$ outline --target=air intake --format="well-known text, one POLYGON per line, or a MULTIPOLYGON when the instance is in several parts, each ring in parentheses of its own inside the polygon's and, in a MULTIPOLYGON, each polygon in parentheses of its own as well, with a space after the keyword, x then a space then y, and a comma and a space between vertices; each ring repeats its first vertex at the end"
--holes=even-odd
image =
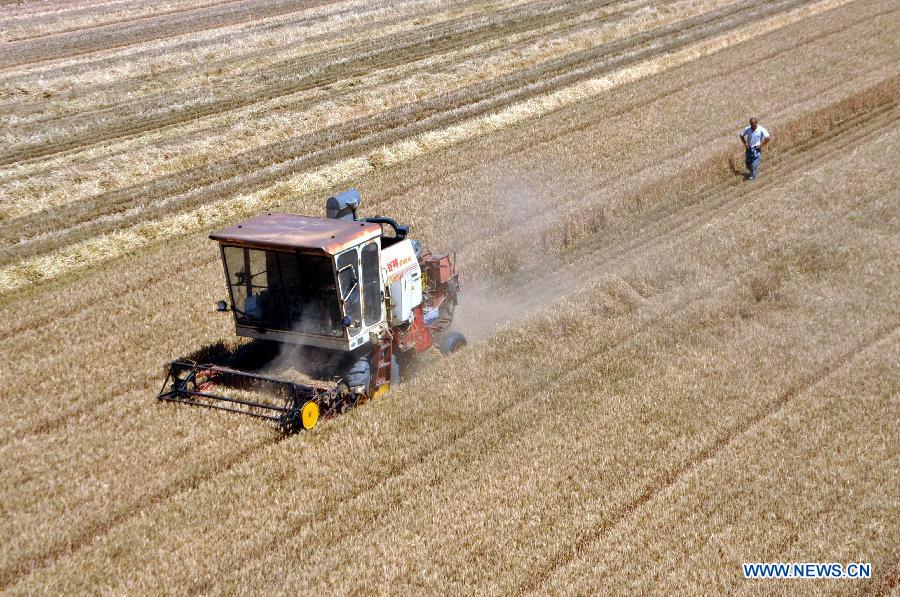
POLYGON ((356 212, 361 202, 360 192, 356 189, 350 189, 329 198, 326 202, 326 210, 327 218, 331 219, 348 220, 356 220, 356 212))

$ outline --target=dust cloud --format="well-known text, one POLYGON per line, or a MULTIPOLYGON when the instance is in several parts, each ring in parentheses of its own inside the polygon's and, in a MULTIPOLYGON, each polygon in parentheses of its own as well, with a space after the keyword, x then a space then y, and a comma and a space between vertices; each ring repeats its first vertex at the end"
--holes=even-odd
MULTIPOLYGON (((500 327, 522 319, 557 301, 565 294, 583 285, 563 260, 554 252, 544 251, 536 261, 522 263, 517 255, 509 255, 511 270, 499 275, 488 275, 480 278, 470 285, 466 284, 465 271, 461 271, 461 290, 452 328, 461 331, 471 343, 483 340, 500 327)), ((511 233, 530 233, 538 243, 546 223, 556 223, 566 210, 564 203, 548 203, 549 192, 540 190, 542 179, 547 179, 540 170, 524 173, 509 168, 488 187, 489 191, 482 195, 484 203, 482 212, 500 214, 502 225, 511 233)), ((453 225, 465 229, 469 221, 481 217, 481 212, 459 217, 453 225)), ((458 251, 466 252, 463 245, 458 251)))

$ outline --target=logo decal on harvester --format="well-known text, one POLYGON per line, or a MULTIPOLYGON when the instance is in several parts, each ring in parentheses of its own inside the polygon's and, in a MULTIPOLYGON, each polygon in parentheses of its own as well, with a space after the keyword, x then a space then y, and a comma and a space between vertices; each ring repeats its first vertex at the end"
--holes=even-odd
POLYGON ((386 264, 388 271, 393 273, 389 277, 389 282, 392 284, 400 280, 407 272, 412 271, 415 267, 415 263, 412 263, 413 260, 412 255, 401 259, 394 259, 386 264))
POLYGON ((398 261, 396 258, 391 261, 387 262, 387 268, 389 272, 391 272, 402 267, 412 261, 412 257, 408 256, 398 261))

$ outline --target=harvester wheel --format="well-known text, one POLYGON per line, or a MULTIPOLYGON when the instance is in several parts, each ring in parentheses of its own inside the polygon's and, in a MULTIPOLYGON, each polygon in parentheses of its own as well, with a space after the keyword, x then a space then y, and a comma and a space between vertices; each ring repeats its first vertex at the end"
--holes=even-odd
POLYGON ((465 337, 461 332, 455 331, 450 331, 440 339, 438 347, 441 352, 445 356, 456 352, 466 346, 467 342, 465 337))
POLYGON ((320 412, 319 405, 314 401, 308 401, 301 407, 301 423, 304 429, 308 431, 314 428, 319 418, 320 412))
POLYGON ((351 389, 363 386, 362 393, 368 395, 371 389, 371 367, 368 358, 363 357, 358 360, 352 365, 347 374, 346 379, 347 384, 351 389))

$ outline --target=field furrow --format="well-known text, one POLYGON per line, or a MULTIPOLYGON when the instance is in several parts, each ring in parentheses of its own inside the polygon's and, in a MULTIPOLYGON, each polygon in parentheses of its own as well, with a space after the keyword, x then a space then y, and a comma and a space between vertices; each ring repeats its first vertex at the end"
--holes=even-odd
MULTIPOLYGON (((116 78, 91 87, 87 96, 82 89, 54 99, 52 109, 18 114, 15 123, 24 133, 39 134, 53 142, 54 124, 79 133, 99 119, 108 125, 132 119, 135 114, 152 113, 175 107, 185 111, 184 106, 198 101, 196 90, 189 87, 202 85, 210 89, 200 100, 245 98, 248 86, 266 93, 274 81, 296 81, 299 73, 315 73, 325 66, 348 62, 383 53, 402 45, 415 49, 393 64, 414 62, 430 54, 453 47, 442 40, 447 36, 468 33, 473 36, 473 46, 480 39, 492 39, 505 32, 527 31, 544 15, 543 22, 548 24, 586 15, 612 3, 582 2, 569 6, 555 7, 542 0, 505 4, 490 12, 471 2, 458 6, 451 15, 445 9, 419 10, 404 13, 396 7, 391 11, 371 11, 372 17, 358 24, 353 36, 338 36, 323 23, 324 16, 301 27, 295 22, 290 33, 297 38, 292 44, 282 44, 276 52, 269 48, 256 48, 267 45, 251 39, 232 54, 207 63, 188 62, 166 70, 157 68, 152 81, 140 76, 116 78), (392 31, 391 39, 368 39, 371 31, 392 31), (132 100, 124 105, 115 96, 126 94, 132 100), (422 23, 417 27, 405 21, 411 20, 422 23)), ((6 85, 27 83, 11 78, 6 85)), ((331 19, 341 16, 328 14, 331 19)))
MULTIPOLYGON (((367 26, 386 17, 385 31, 393 34, 396 17, 418 19, 430 24, 429 16, 439 18, 448 12, 440 9, 436 0, 407 0, 403 2, 364 2, 360 0, 345 0, 341 3, 325 5, 280 17, 263 19, 239 26, 213 29, 179 37, 122 48, 113 51, 77 56, 67 60, 59 60, 0 71, 0 80, 10 89, 16 89, 22 93, 30 93, 28 86, 36 79, 47 82, 54 93, 78 95, 91 95, 91 85, 110 83, 111 79, 120 78, 125 83, 144 74, 140 67, 148 68, 150 63, 157 64, 157 74, 163 75, 185 68, 222 65, 246 52, 258 51, 266 47, 275 52, 283 42, 286 50, 297 49, 296 35, 308 34, 316 47, 323 42, 322 34, 329 31, 340 41, 353 40, 344 27, 361 26, 363 34, 370 30, 367 26), (73 81, 75 85, 66 85, 66 81, 73 81)), ((15 110, 30 114, 36 107, 15 106, 15 110)), ((489 10, 495 8, 494 4, 482 7, 489 10)), ((471 0, 463 5, 474 4, 471 0)))
MULTIPOLYGON (((13 202, 6 208, 5 219, 9 220, 50 206, 90 199, 100 190, 129 187, 170 176, 191 176, 188 170, 208 156, 264 148, 274 140, 295 136, 299 119, 306 134, 374 111, 383 112, 423 94, 435 95, 442 89, 456 89, 481 78, 470 60, 480 55, 489 55, 490 59, 478 59, 484 67, 492 66, 500 72, 517 68, 523 60, 537 60, 563 51, 555 47, 545 48, 540 40, 549 31, 543 30, 493 40, 484 44, 471 45, 410 64, 379 71, 362 79, 346 81, 329 94, 309 92, 209 119, 188 126, 180 125, 168 135, 163 131, 139 137, 141 146, 147 147, 147 160, 138 166, 123 159, 138 141, 104 145, 105 151, 90 158, 80 155, 70 161, 70 168, 77 171, 76 184, 57 167, 57 158, 37 168, 18 168, 8 171, 2 182, 13 202), (382 99, 374 106, 367 97, 376 91, 382 99), (251 129, 242 124, 249 118, 256 119, 258 126, 251 129), (56 192, 63 187, 70 191, 65 194, 56 192)), ((574 43, 579 39, 585 39, 610 19, 597 17, 586 22, 569 22, 550 26, 561 43, 574 43)))
POLYGON ((221 4, 179 12, 145 17, 137 21, 130 19, 122 23, 107 24, 73 31, 49 34, 38 39, 6 42, 6 51, 0 59, 0 69, 20 66, 146 42, 209 29, 221 27, 310 8, 334 0, 275 0, 264 3, 245 0, 241 2, 221 4))
MULTIPOLYGON (((656 55, 668 53, 741 24, 749 16, 759 17, 794 6, 796 0, 784 0, 780 4, 729 9, 733 14, 719 21, 707 15, 687 23, 667 27, 603 48, 599 57, 594 49, 544 65, 394 111, 390 114, 327 129, 321 133, 280 143, 269 149, 216 164, 212 172, 198 172, 188 180, 180 179, 180 183, 196 190, 178 195, 177 189, 154 189, 148 185, 96 199, 93 205, 75 204, 17 219, 0 228, 0 238, 8 242, 14 238, 30 238, 42 230, 56 230, 51 234, 19 242, 5 249, 0 258, 0 263, 7 264, 12 260, 35 255, 100 234, 109 232, 140 219, 200 205, 209 200, 261 188, 277 177, 285 177, 417 134, 440 129, 462 119, 471 118, 558 87, 616 70, 656 55), (157 208, 146 204, 148 198, 173 196, 157 208), (140 212, 130 211, 139 203, 143 203, 140 212), (78 226, 89 216, 88 226, 78 226), (223 170, 230 178, 222 179, 223 170)), ((169 178, 160 182, 171 184, 169 178)))
POLYGON ((50 139, 12 149, 0 156, 0 165, 7 165, 83 148, 97 143, 132 137, 151 131, 243 108, 256 103, 276 99, 332 84, 400 64, 419 61, 430 55, 531 29, 556 19, 569 18, 612 2, 594 0, 556 7, 545 1, 492 13, 473 24, 471 17, 454 19, 387 39, 366 40, 349 46, 298 58, 290 58, 268 65, 250 94, 234 85, 231 94, 224 94, 215 87, 198 97, 196 91, 190 90, 174 95, 170 92, 155 101, 151 97, 148 103, 104 110, 98 114, 86 114, 82 127, 78 124, 80 116, 68 123, 64 139, 50 139), (104 124, 100 127, 95 125, 98 120, 104 124))
MULTIPOLYGON (((888 594, 899 585, 900 497, 896 483, 900 332, 900 227, 895 156, 900 148, 899 0, 676 0, 334 1, 91 0, 0 2, 0 264, 0 591, 11 594, 289 593, 294 594, 745 594, 767 592, 888 594), (428 248, 455 254, 462 292, 452 325, 469 339, 466 348, 447 357, 431 348, 404 366, 389 393, 289 437, 261 420, 154 400, 171 358, 235 364, 259 345, 234 336, 234 318, 213 309, 224 294, 220 256, 209 232, 265 210, 320 216, 325 198, 349 186, 361 190, 362 214, 394 217, 428 248), (871 579, 747 580, 742 562, 871 563, 871 579), (758 180, 747 181, 737 134, 751 114, 770 130, 758 180)), ((300 356, 284 351, 260 373, 295 375, 300 356)))
MULTIPOLYGON (((166 16, 219 5, 239 2, 241 0, 220 0, 199 5, 193 0, 169 0, 161 6, 148 6, 139 0, 134 2, 108 2, 84 6, 64 6, 62 10, 47 10, 42 13, 30 13, 23 16, 0 14, 0 26, 5 30, 4 41, 23 41, 53 35, 118 24, 156 17, 166 16)), ((41 8, 52 8, 43 3, 41 8)))
MULTIPOLYGON (((855 355, 848 364, 768 418, 765 425, 755 425, 712 458, 660 494, 656 500, 636 510, 632 519, 612 530, 609 537, 576 557, 576 563, 561 571, 546 589, 555 593, 578 592, 613 572, 604 564, 627 553, 643 549, 637 545, 651 532, 668 538, 662 542, 670 545, 674 536, 685 544, 672 547, 665 566, 654 566, 645 560, 636 563, 643 576, 628 585, 636 590, 656 583, 721 582, 734 577, 737 571, 716 572, 702 567, 728 533, 729 518, 755 516, 779 503, 790 504, 805 514, 800 525, 796 520, 775 521, 764 529, 745 529, 740 541, 729 540, 747 559, 767 554, 834 553, 820 542, 823 536, 845 533, 863 521, 846 505, 846 492, 872 491, 866 485, 879 482, 890 473, 890 449, 883 438, 892 409, 888 397, 893 376, 889 360, 900 348, 896 332, 855 355), (823 462, 841 461, 842 474, 833 483, 823 478, 823 462), (845 401, 846 393, 860 386, 867 388, 859 401, 845 401), (793 470, 786 483, 779 467, 786 466, 793 470), (848 433, 851 424, 857 428, 857 433, 848 433), (857 460, 854 452, 865 453, 857 460), (647 523, 658 515, 659 522, 647 523)), ((865 505, 863 515, 875 520, 884 515, 883 506, 872 502, 865 505)), ((871 594, 884 594, 892 575, 886 570, 881 583, 867 587, 871 594)), ((860 546, 846 545, 840 550, 847 559, 858 558, 860 546)), ((817 589, 828 591, 828 584, 819 580, 817 589)), ((878 562, 889 569, 892 561, 878 562)))
POLYGON ((544 587, 560 569, 564 568, 630 518, 640 509, 663 494, 695 471, 768 421, 776 416, 793 401, 824 383, 834 374, 848 369, 860 355, 892 338, 896 340, 896 333, 900 326, 894 322, 882 329, 878 330, 843 353, 832 358, 822 368, 793 384, 783 393, 752 416, 732 427, 695 455, 667 474, 660 484, 648 488, 635 499, 625 505, 607 521, 595 528, 590 528, 562 551, 552 556, 548 565, 533 572, 524 585, 519 589, 518 594, 542 593, 544 587))

